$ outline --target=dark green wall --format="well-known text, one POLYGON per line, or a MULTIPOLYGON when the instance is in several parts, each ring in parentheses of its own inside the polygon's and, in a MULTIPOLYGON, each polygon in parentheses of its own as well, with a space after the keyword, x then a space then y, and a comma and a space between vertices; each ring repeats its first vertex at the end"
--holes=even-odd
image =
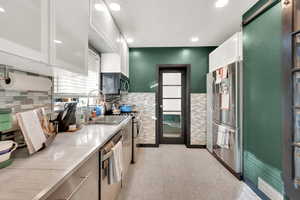
POLYGON ((259 176, 282 193, 283 185, 281 177, 282 169, 282 129, 281 125, 282 121, 281 98, 282 95, 281 90, 281 30, 282 26, 281 21, 281 4, 279 3, 269 9, 249 24, 243 27, 244 36, 244 127, 243 131, 244 143, 244 176, 256 184, 259 176))
POLYGON ((157 82, 156 77, 156 64, 191 64, 191 93, 206 93, 206 75, 208 72, 208 57, 210 52, 216 48, 214 47, 177 47, 172 48, 130 48, 129 61, 130 65, 129 69, 130 85, 130 92, 154 92, 156 88, 152 86, 157 82))

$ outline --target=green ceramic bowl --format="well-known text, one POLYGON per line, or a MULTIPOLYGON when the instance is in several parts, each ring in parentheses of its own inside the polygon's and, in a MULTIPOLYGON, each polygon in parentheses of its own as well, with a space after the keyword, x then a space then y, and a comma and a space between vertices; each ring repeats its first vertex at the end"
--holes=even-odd
POLYGON ((14 159, 9 159, 5 161, 0 163, 0 169, 7 167, 12 164, 13 160, 14 159))

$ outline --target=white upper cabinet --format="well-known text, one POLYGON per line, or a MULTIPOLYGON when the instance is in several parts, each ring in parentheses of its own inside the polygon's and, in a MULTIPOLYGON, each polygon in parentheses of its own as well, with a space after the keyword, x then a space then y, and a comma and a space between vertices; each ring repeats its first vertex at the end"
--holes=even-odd
POLYGON ((90 0, 90 23, 89 38, 90 42, 97 50, 101 52, 106 53, 118 52, 119 50, 120 33, 118 28, 115 23, 112 16, 111 15, 109 10, 103 0, 90 0))
POLYGON ((104 53, 102 54, 101 55, 101 72, 108 73, 120 73, 121 71, 121 58, 119 54, 117 53, 104 53))
POLYGON ((127 43, 125 39, 126 38, 121 37, 120 43, 120 47, 121 63, 121 71, 125 76, 129 77, 129 49, 127 45, 127 43))
POLYGON ((222 44, 211 53, 210 52, 209 59, 209 71, 211 72, 219 68, 232 63, 235 62, 243 60, 242 49, 242 42, 243 44, 242 37, 242 32, 238 32, 231 37, 222 44))
MULTIPOLYGON (((49 19, 48 0, 28 0, 24 1, 16 0, 0 0, 0 7, 2 8, 0 14, 0 24, 1 28, 0 35, 0 50, 2 54, 4 52, 9 54, 10 56, 14 55, 18 57, 30 59, 30 60, 45 63, 47 64, 49 60, 49 51, 48 53, 49 45, 48 39, 49 37, 49 19)), ((3 63, 3 60, 0 64, 11 64, 9 63, 3 63)))
POLYGON ((89 24, 89 2, 85 0, 0 0, 0 24, 1 28, 0 35, 0 64, 8 65, 20 70, 47 75, 53 75, 53 68, 61 68, 78 73, 87 73, 88 34, 89 24))
POLYGON ((122 73, 126 76, 129 77, 129 50, 126 41, 123 37, 121 37, 119 43, 119 52, 117 53, 106 53, 102 54, 101 71, 101 72, 110 73, 122 73))
POLYGON ((89 4, 87 0, 50 0, 51 20, 51 36, 50 40, 51 48, 51 64, 60 68, 64 68, 73 72, 82 73, 87 74, 88 69, 87 65, 88 61, 87 59, 88 51, 88 40, 89 18, 89 4))

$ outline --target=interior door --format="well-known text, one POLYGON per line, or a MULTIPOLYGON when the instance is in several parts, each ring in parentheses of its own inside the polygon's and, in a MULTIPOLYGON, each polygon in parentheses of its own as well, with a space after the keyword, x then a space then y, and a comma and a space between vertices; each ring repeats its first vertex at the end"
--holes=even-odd
POLYGON ((159 127, 160 143, 165 144, 185 144, 185 123, 186 109, 184 109, 186 105, 185 91, 186 89, 185 76, 185 70, 181 69, 160 69, 159 74, 159 91, 158 96, 160 108, 159 111, 159 127))

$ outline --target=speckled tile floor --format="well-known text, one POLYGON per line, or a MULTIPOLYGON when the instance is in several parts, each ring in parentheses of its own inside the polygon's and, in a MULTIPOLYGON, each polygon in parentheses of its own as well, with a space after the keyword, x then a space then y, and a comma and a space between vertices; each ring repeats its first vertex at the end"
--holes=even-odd
POLYGON ((188 149, 181 145, 162 145, 158 148, 142 148, 140 153, 138 162, 131 166, 128 183, 125 188, 123 188, 118 200, 259 200, 260 198, 246 185, 242 182, 238 180, 231 174, 213 157, 205 150, 201 149, 188 149))

